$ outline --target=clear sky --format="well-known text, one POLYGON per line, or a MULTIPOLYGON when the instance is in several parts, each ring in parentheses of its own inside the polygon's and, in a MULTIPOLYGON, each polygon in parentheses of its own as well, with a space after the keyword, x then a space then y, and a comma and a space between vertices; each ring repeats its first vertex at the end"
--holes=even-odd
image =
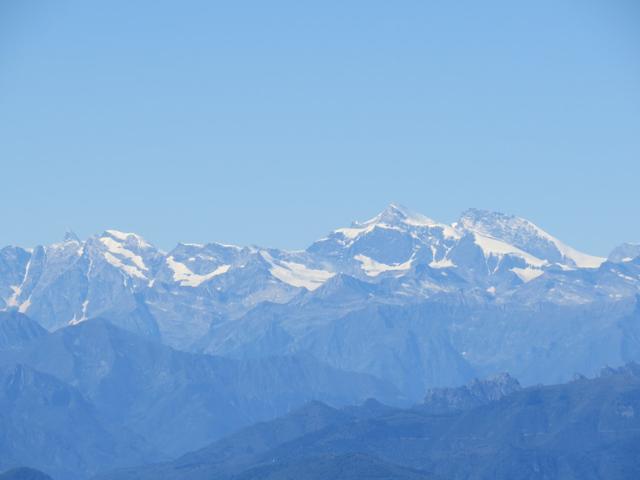
POLYGON ((451 222, 467 207, 488 208, 527 217, 571 245, 595 254, 604 254, 621 241, 640 241, 640 2, 635 0, 443 1, 151 1, 111 0, 107 2, 7 0, 0 2, 0 244, 31 245, 59 240, 68 227, 83 237, 111 228, 138 232, 162 248, 170 248, 178 241, 217 241, 301 249, 333 228, 371 217, 390 202, 398 202, 438 220, 451 222))

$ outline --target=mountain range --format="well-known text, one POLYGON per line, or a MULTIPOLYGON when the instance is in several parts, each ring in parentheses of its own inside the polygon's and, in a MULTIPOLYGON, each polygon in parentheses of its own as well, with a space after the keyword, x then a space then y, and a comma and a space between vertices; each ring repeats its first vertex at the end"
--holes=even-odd
POLYGON ((409 409, 390 408, 371 400, 358 407, 336 409, 319 402, 313 402, 283 417, 243 429, 206 447, 166 463, 122 470, 100 476, 98 480, 201 480, 214 478, 219 480, 366 479, 394 480, 427 479, 519 480, 530 479, 582 480, 589 479, 625 480, 637 477, 640 467, 640 422, 637 413, 640 408, 640 365, 631 364, 617 369, 606 368, 594 379, 579 378, 565 384, 519 388, 515 380, 504 376, 449 391, 444 396, 463 398, 474 392, 475 403, 462 404, 454 401, 446 409, 441 394, 434 391, 421 403, 409 409))
MULTIPOLYGON (((334 230, 302 251, 226 245, 181 243, 166 253, 136 234, 110 230, 83 240, 70 233, 59 243, 31 248, 7 246, 0 252, 0 470, 26 465, 41 469, 56 478, 84 479, 110 468, 165 462, 228 436, 237 430, 293 412, 307 401, 323 402, 342 415, 364 416, 345 407, 372 398, 390 407, 367 403, 376 414, 421 403, 420 415, 447 415, 481 408, 539 384, 561 384, 576 378, 576 374, 596 376, 603 366, 617 367, 640 359, 640 245, 622 244, 605 259, 576 251, 524 218, 474 209, 466 211, 454 224, 443 224, 393 204, 371 219, 334 230)), ((356 473, 360 467, 389 472, 390 478, 432 478, 451 473, 413 462, 382 459, 378 453, 335 449, 318 458, 319 465, 356 473)), ((262 465, 249 478, 288 478, 262 465)), ((304 466, 290 459, 286 465, 291 478, 304 466)))
POLYGON ((305 353, 336 368, 373 375, 390 382, 409 399, 419 398, 428 387, 458 385, 474 378, 508 370, 526 384, 568 380, 576 371, 592 375, 604 364, 616 365, 639 359, 638 302, 640 291, 640 245, 622 244, 606 259, 578 252, 524 218, 471 208, 452 224, 442 224, 393 203, 372 219, 333 231, 301 252, 220 244, 179 244, 170 252, 162 252, 137 234, 109 230, 83 241, 69 233, 61 243, 29 249, 11 246, 0 249, 0 308, 24 313, 50 332, 101 317, 122 328, 183 351, 213 354, 242 359, 305 353))
POLYGON ((97 319, 50 333, 20 313, 0 313, 0 330, 14 333, 6 339, 11 346, 0 350, 0 469, 27 465, 64 479, 84 478, 107 467, 132 465, 171 458, 229 433, 240 427, 280 415, 310 400, 322 400, 335 405, 346 405, 374 397, 393 403, 400 400, 398 390, 371 375, 343 371, 321 363, 309 355, 273 357, 256 360, 239 360, 179 351, 122 329, 102 319, 97 319))

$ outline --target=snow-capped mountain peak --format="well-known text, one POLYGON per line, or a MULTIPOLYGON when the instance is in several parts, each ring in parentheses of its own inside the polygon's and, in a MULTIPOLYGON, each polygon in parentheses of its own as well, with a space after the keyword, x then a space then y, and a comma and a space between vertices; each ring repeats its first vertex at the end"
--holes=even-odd
POLYGON ((387 208, 372 218, 362 223, 354 222, 353 227, 363 226, 367 226, 375 224, 385 224, 395 226, 405 225, 408 226, 425 227, 436 226, 439 224, 427 216, 412 211, 402 205, 391 203, 387 208))
POLYGON ((336 229, 328 236, 314 243, 307 251, 313 263, 329 266, 330 271, 346 273, 375 282, 391 278, 413 277, 427 267, 440 271, 454 269, 457 276, 472 282, 502 283, 511 287, 534 280, 553 268, 568 270, 598 268, 605 259, 588 255, 571 248, 530 221, 516 216, 476 209, 470 209, 463 213, 458 221, 450 225, 441 223, 397 204, 390 204, 387 208, 367 221, 353 222, 350 227, 336 229))
POLYGON ((138 248, 145 249, 150 248, 154 247, 149 243, 142 237, 135 233, 123 232, 118 230, 112 229, 108 229, 103 233, 102 238, 111 238, 116 241, 138 248))
POLYGON ((469 209, 463 213, 456 224, 457 228, 469 231, 507 243, 535 257, 550 263, 556 263, 572 268, 598 268, 606 259, 583 253, 565 244, 528 220, 517 216, 477 209, 469 209))
POLYGON ((127 233, 111 229, 106 231, 97 239, 102 248, 103 258, 110 264, 123 272, 130 277, 147 280, 152 277, 151 268, 145 261, 145 257, 155 257, 160 254, 155 248, 142 237, 134 233, 127 233))
POLYGON ((442 229, 446 236, 458 237, 458 233, 448 225, 439 223, 432 219, 419 213, 414 212, 399 204, 391 203, 388 207, 378 214, 364 222, 354 221, 350 227, 337 229, 332 233, 341 235, 348 240, 353 240, 364 234, 368 234, 377 228, 391 230, 396 230, 404 232, 436 227, 442 229))

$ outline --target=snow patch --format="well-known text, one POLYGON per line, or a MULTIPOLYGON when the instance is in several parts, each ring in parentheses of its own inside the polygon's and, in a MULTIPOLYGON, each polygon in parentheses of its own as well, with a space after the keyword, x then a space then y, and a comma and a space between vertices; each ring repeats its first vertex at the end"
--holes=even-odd
POLYGON ((25 272, 21 284, 19 285, 10 286, 13 292, 10 298, 6 302, 7 307, 14 307, 18 306, 19 312, 24 313, 29 307, 31 303, 30 297, 24 302, 22 304, 18 304, 19 298, 22 294, 22 288, 27 280, 29 273, 31 265, 31 258, 30 258, 25 268, 25 272))
POLYGON ((28 299, 23 302, 19 305, 18 310, 21 313, 26 313, 29 308, 30 308, 31 304, 31 297, 28 298, 28 299))
POLYGON ((144 238, 137 234, 128 232, 124 232, 116 230, 111 229, 104 232, 112 237, 118 240, 123 241, 127 241, 131 238, 135 239, 135 240, 139 247, 144 248, 149 248, 152 246, 144 240, 144 238))
POLYGON ((500 240, 474 232, 474 241, 483 251, 486 256, 496 256, 513 255, 518 256, 525 260, 527 264, 538 267, 540 267, 548 263, 514 246, 500 240))
POLYGON ((284 261, 276 261, 267 251, 261 251, 260 256, 271 265, 270 272, 273 276, 283 282, 298 288, 305 288, 312 291, 318 288, 328 280, 333 277, 335 273, 323 270, 312 269, 300 263, 284 261))
POLYGON ((82 303, 82 307, 81 314, 80 318, 77 318, 76 315, 69 321, 69 325, 76 325, 88 319, 87 314, 87 310, 89 302, 90 301, 86 300, 82 303))
POLYGON ((368 227, 360 228, 355 227, 349 228, 338 228, 333 232, 341 234, 346 238, 352 240, 356 238, 362 234, 372 231, 375 226, 368 227))
POLYGON ((413 261, 413 257, 404 263, 390 265, 378 262, 362 254, 359 254, 353 257, 362 264, 361 266, 367 276, 374 277, 388 271, 405 271, 410 269, 413 261))
POLYGON ((13 293, 10 298, 6 300, 6 305, 9 307, 14 307, 18 306, 18 299, 21 294, 21 286, 15 285, 14 286, 10 286, 10 287, 13 292, 13 293))
POLYGON ((573 261, 576 267, 594 269, 599 268, 606 260, 606 258, 593 256, 583 253, 568 246, 559 241, 554 239, 554 243, 563 256, 573 261))
POLYGON ((139 278, 146 279, 146 277, 143 272, 139 270, 136 266, 128 265, 124 263, 118 258, 114 256, 111 252, 105 252, 104 256, 108 263, 121 270, 128 274, 130 276, 139 278))
POLYGON ((490 216, 490 222, 487 226, 483 221, 477 222, 474 217, 469 218, 465 217, 462 220, 462 227, 475 233, 494 238, 491 232, 493 225, 503 231, 527 236, 540 238, 551 244, 555 247, 562 257, 564 262, 568 261, 569 266, 574 266, 578 268, 598 268, 607 259, 600 257, 593 256, 581 252, 565 244, 528 220, 518 217, 499 214, 492 214, 488 212, 483 213, 490 216))
POLYGON ((243 247, 233 244, 228 244, 217 242, 215 244, 222 247, 229 249, 233 249, 234 250, 239 251, 243 250, 243 247))
POLYGON ((461 238, 462 236, 460 232, 455 228, 455 225, 451 226, 443 224, 441 224, 437 226, 442 229, 443 237, 456 240, 461 238))
POLYGON ((634 278, 624 274, 620 273, 618 273, 618 275, 619 277, 624 279, 625 280, 635 282, 635 280, 634 278))
POLYGON ((140 270, 148 270, 142 258, 124 247, 121 243, 117 242, 111 238, 107 237, 101 237, 100 240, 101 242, 112 254, 121 256, 126 258, 132 262, 140 270))
POLYGON ((387 224, 383 223, 378 223, 365 226, 357 226, 346 228, 341 228, 333 231, 335 233, 339 233, 348 239, 353 240, 364 234, 370 233, 377 228, 388 230, 402 231, 401 229, 392 225, 387 224))
POLYGON ((22 289, 21 286, 11 286, 13 293, 11 297, 6 301, 6 307, 18 307, 18 311, 21 313, 25 313, 29 308, 31 304, 31 297, 27 298, 24 302, 20 303, 18 302, 19 298, 22 293, 22 289))
POLYGON ((577 268, 588 268, 592 269, 600 267, 606 260, 606 258, 589 255, 579 251, 565 244, 536 225, 523 219, 538 235, 550 242, 555 246, 564 258, 572 261, 577 268))
POLYGON ((450 259, 445 258, 438 260, 439 261, 434 260, 429 263, 429 266, 432 268, 439 269, 456 267, 456 266, 450 259))
POLYGON ((544 273, 544 271, 539 269, 529 267, 525 268, 517 268, 517 267, 510 270, 515 273, 525 284, 532 280, 538 277, 544 273))
POLYGON ((173 256, 166 257, 166 263, 173 273, 173 280, 182 286, 195 287, 210 279, 223 274, 229 270, 230 265, 222 265, 218 267, 213 271, 207 274, 197 274, 192 271, 184 264, 175 260, 173 256))

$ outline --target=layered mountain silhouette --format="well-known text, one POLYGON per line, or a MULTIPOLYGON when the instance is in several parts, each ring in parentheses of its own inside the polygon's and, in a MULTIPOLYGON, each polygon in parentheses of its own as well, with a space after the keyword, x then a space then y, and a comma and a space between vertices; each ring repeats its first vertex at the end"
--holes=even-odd
POLYGON ((168 463, 121 471, 98 477, 102 479, 259 479, 321 479, 381 478, 390 479, 439 478, 509 480, 540 478, 569 479, 634 479, 640 471, 640 417, 640 367, 635 363, 619 369, 606 369, 598 378, 584 378, 565 384, 517 389, 508 394, 503 387, 514 382, 500 378, 468 386, 461 395, 467 396, 469 391, 486 392, 480 405, 461 405, 451 391, 439 398, 453 398, 450 410, 432 414, 428 407, 436 393, 427 398, 427 404, 408 409, 374 408, 367 404, 359 408, 335 409, 319 403, 312 403, 284 417, 248 428, 198 451, 168 463))
MULTIPOLYGON (((309 475, 369 475, 374 469, 391 478, 466 478, 470 472, 448 470, 437 460, 455 454, 452 444, 470 453, 454 463, 485 475, 484 452, 491 452, 496 474, 521 472, 578 475, 574 452, 557 453, 546 430, 533 420, 531 432, 516 425, 520 437, 491 438, 499 443, 480 445, 491 424, 463 416, 470 411, 499 423, 507 421, 492 410, 498 404, 555 422, 548 412, 528 408, 525 398, 545 397, 555 388, 567 393, 566 412, 587 423, 571 399, 582 383, 532 388, 536 385, 564 384, 580 373, 593 378, 605 364, 615 368, 640 359, 640 249, 632 243, 620 244, 606 259, 577 251, 524 218, 476 209, 467 210, 453 224, 443 224, 393 203, 373 218, 334 230, 302 251, 228 245, 182 243, 166 253, 137 234, 110 230, 83 240, 70 233, 59 243, 28 248, 9 246, 0 249, 0 422, 0 470, 29 465, 57 478, 83 479, 108 469, 167 461, 216 441, 235 442, 233 432, 253 424, 276 429, 274 438, 227 444, 230 465, 210 447, 224 474, 250 478, 294 478, 310 465, 309 475), (290 417, 284 425, 263 423, 296 410, 309 401, 324 402, 310 418, 324 429, 346 428, 340 443, 315 444, 313 456, 297 439, 320 433, 290 417), (363 450, 342 448, 365 440, 351 436, 388 416, 399 415, 398 433, 384 433, 397 442, 363 450), (474 423, 479 430, 442 431, 448 422, 474 423), (430 441, 417 447, 410 441, 426 431, 430 441), (407 457, 382 454, 405 446, 407 457), (410 456, 419 447, 424 464, 410 456), (362 407, 345 407, 373 398, 362 407), (256 454, 273 455, 271 463, 256 454), (539 463, 522 465, 535 457, 539 463)), ((622 377, 632 386, 635 376, 617 373, 608 380, 602 378, 586 382, 585 399, 609 380, 614 393, 622 377)), ((608 443, 597 433, 592 447, 617 453, 633 449, 613 425, 623 444, 608 443)), ((609 456, 589 466, 617 476, 609 456)), ((571 437, 575 425, 559 422, 557 428, 571 437)), ((186 456, 199 465, 209 465, 195 453, 186 456)), ((607 398, 594 394, 593 401, 609 406, 607 398)))
MULTIPOLYGON (((319 399, 336 404, 350 404, 370 397, 385 398, 391 402, 400 400, 397 390, 375 377, 339 370, 321 363, 310 356, 287 356, 256 360, 239 360, 182 352, 121 329, 103 320, 92 321, 35 336, 24 344, 24 332, 18 330, 15 343, 0 351, 0 425, 0 468, 22 465, 34 466, 60 478, 81 478, 108 466, 134 464, 167 458, 197 447, 245 425, 273 417, 312 399, 319 399)), ((22 315, 23 330, 30 333, 35 324, 22 315)), ((4 321, 13 322, 16 318, 9 316, 0 322, 0 331, 4 321)))
POLYGON ((169 252, 162 252, 138 234, 109 230, 83 241, 70 234, 60 243, 28 249, 13 246, 0 249, 0 308, 27 315, 49 331, 103 317, 120 327, 179 350, 245 359, 305 354, 338 369, 373 375, 395 386, 405 397, 418 401, 428 388, 460 385, 471 379, 508 371, 525 384, 567 381, 577 371, 593 375, 604 364, 617 365, 640 359, 637 298, 640 293, 640 252, 635 244, 622 244, 606 259, 579 252, 524 218, 476 209, 466 210, 454 224, 440 223, 393 203, 372 219, 334 230, 301 252, 213 243, 203 244, 181 243, 169 252))

